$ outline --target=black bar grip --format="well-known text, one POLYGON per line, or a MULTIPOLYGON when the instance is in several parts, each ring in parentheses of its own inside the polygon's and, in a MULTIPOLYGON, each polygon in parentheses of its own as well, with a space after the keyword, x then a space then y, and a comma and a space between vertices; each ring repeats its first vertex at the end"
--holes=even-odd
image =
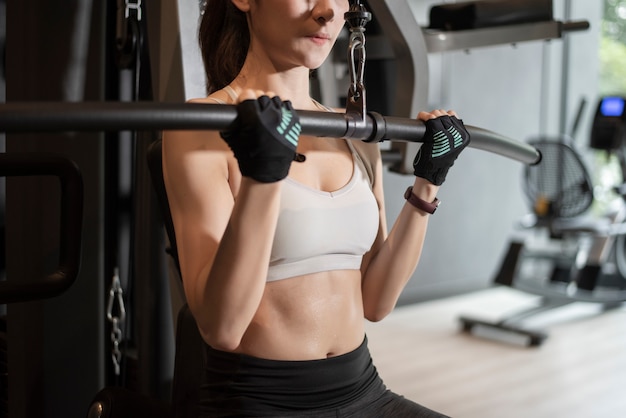
MULTIPOLYGON (((210 129, 217 130, 226 128, 236 116, 236 108, 232 105, 210 104, 175 104, 147 102, 24 102, 0 105, 0 132, 110 131, 139 130, 187 130, 210 129)), ((415 119, 385 116, 373 113, 366 114, 365 122, 349 114, 314 111, 298 111, 302 127, 302 134, 324 137, 339 137, 368 141, 389 140, 421 143, 425 128, 422 122, 415 119)), ((472 138, 471 147, 491 152, 528 164, 537 164, 540 159, 540 154, 534 147, 481 128, 466 126, 472 138)))
POLYGON ((59 263, 57 269, 42 280, 32 282, 18 283, 10 277, 0 283, 0 304, 37 300, 56 296, 67 290, 75 282, 80 267, 83 212, 83 182, 81 172, 74 162, 62 156, 46 153, 5 153, 0 155, 0 176, 55 176, 59 178, 61 187, 61 201, 59 245, 59 263))

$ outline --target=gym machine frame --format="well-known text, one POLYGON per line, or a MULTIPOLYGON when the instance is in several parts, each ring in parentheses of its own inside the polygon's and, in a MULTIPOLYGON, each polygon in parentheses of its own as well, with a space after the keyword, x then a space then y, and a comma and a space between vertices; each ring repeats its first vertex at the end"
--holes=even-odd
MULTIPOLYGON (((0 131, 9 133, 26 132, 57 132, 192 129, 223 129, 236 117, 235 106, 184 104, 91 102, 73 103, 35 102, 21 103, 14 102, 0 106, 0 131)), ((424 127, 422 123, 414 119, 398 117, 384 116, 374 112, 366 112, 364 100, 361 109, 348 106, 345 114, 299 111, 304 134, 317 136, 338 137, 369 142, 392 141, 399 147, 383 154, 395 161, 402 161, 411 153, 402 151, 403 145, 422 142, 424 127)), ((432 45, 441 41, 441 37, 433 38, 434 34, 421 33, 409 43, 401 29, 395 26, 406 21, 407 17, 412 17, 406 2, 395 0, 370 1, 371 5, 381 17, 386 18, 390 15, 395 22, 389 29, 394 49, 403 70, 414 71, 414 65, 404 66, 402 62, 406 57, 414 63, 420 61, 424 66, 426 53, 434 50, 432 45), (425 46, 416 54, 414 45, 425 46), (403 47, 412 51, 407 55, 402 53, 403 47)), ((470 147, 487 151, 527 164, 537 164, 541 158, 537 150, 528 145, 484 129, 468 126, 472 139, 470 147)), ((70 265, 76 268, 60 269, 65 278, 64 285, 45 293, 31 294, 27 299, 53 297, 65 291, 75 280, 80 262, 80 227, 82 215, 76 210, 70 218, 77 222, 79 230, 66 238, 73 240, 70 265)), ((426 98, 423 87, 427 86, 428 72, 421 73, 427 75, 420 80, 419 94, 415 94, 415 89, 405 89, 401 96, 413 93, 413 97, 426 98)), ((548 26, 553 29, 552 33, 540 36, 541 39, 559 37, 563 28, 559 22, 549 22, 548 26)), ((10 303, 14 301, 4 293, 4 288, 0 286, 0 303, 10 303)), ((518 33, 517 41, 530 40, 518 27, 508 31, 518 33)), ((424 106, 415 106, 415 99, 408 98, 414 102, 402 107, 411 113, 424 106)), ((34 293, 45 283, 32 283, 34 293)), ((415 30, 416 26, 413 20, 404 29, 415 30)), ((457 45, 449 49, 462 49, 457 45)), ((483 45, 474 44, 463 48, 483 45)), ((498 43, 516 42, 507 40, 498 43)))
MULTIPOLYGON (((235 106, 215 104, 174 104, 150 102, 60 102, 15 102, 0 105, 0 131, 7 133, 55 132, 192 129, 225 129, 236 116, 235 106)), ((383 49, 392 51, 398 61, 398 77, 411 84, 396 92, 396 105, 412 113, 424 107, 424 101, 428 94, 428 68, 427 53, 457 50, 490 45, 561 37, 565 31, 587 29, 588 22, 565 22, 551 21, 451 32, 423 29, 419 27, 407 2, 394 0, 370 0, 370 5, 379 19, 386 22, 386 34, 390 41, 383 49), (424 75, 416 80, 415 73, 424 75)), ((358 57, 358 74, 353 64, 351 97, 357 100, 349 100, 345 114, 309 111, 299 111, 303 134, 325 137, 339 137, 370 142, 392 141, 391 150, 384 151, 383 156, 386 162, 394 162, 397 172, 408 172, 411 164, 406 147, 422 142, 425 127, 421 121, 409 118, 386 116, 366 110, 365 89, 362 83, 362 72, 365 61, 364 27, 371 17, 359 0, 350 0, 350 10, 345 17, 357 39, 350 42, 362 52, 358 57)), ((488 151, 527 164, 538 164, 541 159, 540 153, 529 145, 479 127, 467 126, 472 139, 469 147, 488 151)), ((77 269, 70 269, 66 284, 45 297, 51 297, 61 293, 69 287, 78 273, 77 269)), ((0 304, 9 302, 15 297, 6 295, 0 286, 0 304)))

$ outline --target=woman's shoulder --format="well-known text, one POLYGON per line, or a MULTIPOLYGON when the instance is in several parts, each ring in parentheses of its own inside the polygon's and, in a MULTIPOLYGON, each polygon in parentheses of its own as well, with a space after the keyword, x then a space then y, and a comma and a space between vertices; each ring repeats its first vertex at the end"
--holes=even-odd
MULTIPOLYGON (((232 154, 227 144, 221 138, 218 131, 213 130, 178 130, 164 131, 162 135, 163 171, 169 173, 167 181, 178 186, 183 191, 186 183, 194 184, 208 181, 213 182, 228 178, 233 159, 232 154)), ((195 101, 195 103, 205 103, 202 101, 195 101)), ((181 193, 178 197, 183 198, 181 193)))
POLYGON ((196 98, 187 99, 187 103, 192 104, 209 104, 216 103, 223 104, 222 101, 210 96, 206 97, 196 98))
MULTIPOLYGON (((162 139, 164 143, 169 142, 169 148, 175 148, 181 152, 199 150, 229 151, 224 141, 220 138, 219 133, 215 130, 198 130, 188 129, 186 130, 177 130, 163 131, 162 139)), ((216 93, 205 97, 188 99, 185 103, 192 104, 225 104, 216 93)))
POLYGON ((194 104, 227 104, 227 102, 214 94, 209 96, 200 98, 194 98, 187 100, 187 103, 194 104))
POLYGON ((236 93, 229 85, 224 88, 216 91, 205 97, 188 99, 187 103, 211 104, 232 104, 236 102, 236 93))

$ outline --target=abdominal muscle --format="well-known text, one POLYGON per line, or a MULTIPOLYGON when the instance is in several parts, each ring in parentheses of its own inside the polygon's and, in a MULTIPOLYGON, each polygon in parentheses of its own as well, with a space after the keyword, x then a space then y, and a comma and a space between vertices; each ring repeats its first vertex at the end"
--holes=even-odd
POLYGON ((361 291, 361 272, 357 270, 336 270, 311 274, 267 283, 261 303, 236 352, 267 359, 280 360, 313 360, 331 357, 347 353, 356 349, 364 340, 364 318, 361 291))

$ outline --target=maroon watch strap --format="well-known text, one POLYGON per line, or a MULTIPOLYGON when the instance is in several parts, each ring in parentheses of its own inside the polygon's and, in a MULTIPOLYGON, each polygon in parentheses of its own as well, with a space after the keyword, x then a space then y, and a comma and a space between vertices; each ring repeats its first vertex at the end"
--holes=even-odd
POLYGON ((421 210, 430 214, 433 214, 436 210, 440 203, 440 199, 436 198, 431 202, 428 202, 416 196, 412 191, 412 187, 408 187, 405 192, 404 197, 407 201, 409 203, 413 206, 421 210))

